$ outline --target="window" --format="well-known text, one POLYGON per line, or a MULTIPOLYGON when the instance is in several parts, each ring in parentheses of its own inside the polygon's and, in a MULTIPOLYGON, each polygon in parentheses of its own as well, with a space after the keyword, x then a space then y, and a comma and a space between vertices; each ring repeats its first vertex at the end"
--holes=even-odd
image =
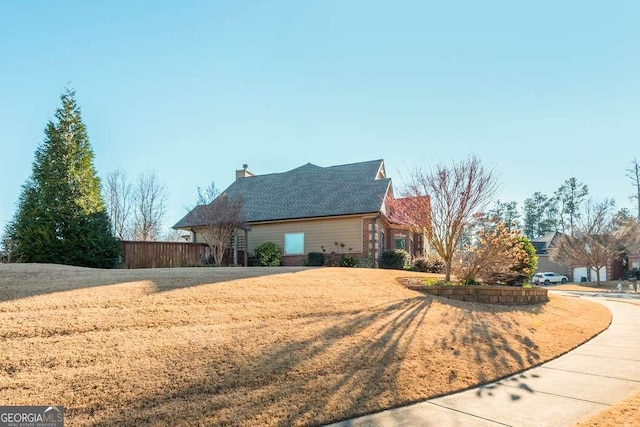
POLYGON ((405 250, 406 241, 405 238, 401 237, 397 237, 394 239, 395 245, 395 249, 398 249, 405 250))
POLYGON ((640 269, 640 261, 632 261, 631 265, 632 269, 640 269))
POLYGON ((295 255, 304 254, 304 233, 286 233, 284 236, 284 249, 285 255, 295 255))

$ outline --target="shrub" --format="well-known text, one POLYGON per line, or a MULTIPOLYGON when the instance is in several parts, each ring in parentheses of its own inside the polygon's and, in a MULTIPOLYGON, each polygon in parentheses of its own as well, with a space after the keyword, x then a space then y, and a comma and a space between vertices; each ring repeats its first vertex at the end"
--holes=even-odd
POLYGON ((469 278, 464 278, 460 280, 460 284, 467 286, 468 285, 478 285, 480 284, 478 280, 474 277, 467 277, 469 278))
POLYGON ((260 266, 280 266, 282 258, 282 254, 281 250, 275 243, 271 242, 267 242, 255 248, 255 255, 257 259, 260 266))
POLYGON ((444 269, 444 263, 439 257, 433 256, 422 258, 416 258, 413 263, 413 266, 416 271, 434 273, 442 273, 444 269))
POLYGON ((527 253, 527 257, 522 258, 514 270, 520 273, 519 277, 515 281, 516 283, 520 282, 524 283, 530 281, 537 268, 538 262, 538 258, 536 254, 536 249, 529 239, 525 236, 519 236, 518 241, 521 245, 522 249, 527 253))
POLYGON ((359 262, 359 261, 356 257, 350 256, 342 256, 340 260, 340 266, 343 267, 357 267, 359 262))
POLYGON ((442 281, 438 279, 434 278, 427 278, 423 280, 424 287, 425 286, 433 286, 440 285, 443 283, 441 283, 442 281))
POLYGON ((452 265, 452 271, 457 278, 467 284, 474 284, 478 282, 491 285, 500 284, 512 285, 517 283, 526 281, 527 276, 530 272, 530 266, 536 260, 530 257, 526 249, 535 251, 532 245, 528 246, 527 241, 521 240, 520 232, 510 230, 501 222, 481 223, 474 243, 465 245, 459 256, 452 265))
POLYGON ((456 286, 460 286, 461 284, 462 283, 457 283, 444 280, 445 279, 433 278, 425 278, 423 281, 424 286, 456 286))
POLYGON ((358 267, 363 268, 373 268, 374 266, 373 260, 370 256, 366 256, 366 257, 358 259, 358 267))
POLYGON ((389 250, 382 253, 381 262, 381 267, 388 269, 395 269, 402 270, 405 266, 409 264, 410 260, 410 256, 408 252, 404 250, 398 249, 393 250, 389 250))
POLYGON ((310 266, 323 266, 325 263, 325 254, 321 252, 310 252, 307 256, 305 265, 310 266))
POLYGON ((325 265, 329 267, 336 267, 340 266, 341 256, 341 255, 335 252, 331 252, 331 253, 325 256, 325 265))
POLYGON ((633 268, 623 273, 623 279, 626 280, 632 280, 640 278, 640 270, 636 268, 633 268))

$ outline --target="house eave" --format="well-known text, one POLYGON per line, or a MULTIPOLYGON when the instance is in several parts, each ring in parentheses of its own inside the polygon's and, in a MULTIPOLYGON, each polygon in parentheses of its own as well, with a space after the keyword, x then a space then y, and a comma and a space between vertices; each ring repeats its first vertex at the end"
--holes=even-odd
POLYGON ((280 219, 262 220, 256 221, 248 221, 247 224, 252 225, 272 224, 277 223, 295 222, 308 221, 318 220, 337 219, 343 218, 364 217, 370 217, 375 216, 381 214, 381 212, 359 212, 361 213, 356 213, 333 215, 320 216, 306 217, 288 218, 280 219))

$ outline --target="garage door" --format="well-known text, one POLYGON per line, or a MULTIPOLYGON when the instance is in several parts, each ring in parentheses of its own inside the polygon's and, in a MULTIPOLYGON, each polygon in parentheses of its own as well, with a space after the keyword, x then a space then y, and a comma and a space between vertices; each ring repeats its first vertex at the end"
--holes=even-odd
MULTIPOLYGON (((580 282, 583 277, 588 281, 587 272, 587 267, 578 267, 573 269, 573 282, 580 282)), ((607 275, 607 271, 606 267, 600 267, 600 281, 606 281, 607 275)), ((591 282, 597 282, 596 270, 595 268, 591 268, 591 282)))
POLYGON ((587 279, 587 268, 585 267, 578 267, 573 269, 573 281, 576 282, 581 282, 583 277, 585 282, 587 279))

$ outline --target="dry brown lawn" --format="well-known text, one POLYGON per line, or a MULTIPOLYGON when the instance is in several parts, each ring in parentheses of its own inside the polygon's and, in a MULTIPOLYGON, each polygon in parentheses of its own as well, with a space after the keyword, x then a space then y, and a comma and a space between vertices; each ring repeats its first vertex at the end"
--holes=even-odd
POLYGON ((553 290, 579 291, 590 292, 610 292, 616 291, 616 288, 619 283, 622 285, 622 290, 629 293, 628 286, 632 282, 623 280, 618 281, 611 281, 601 282, 599 286, 595 282, 587 283, 570 283, 562 285, 556 285, 548 287, 548 289, 553 290))
POLYGON ((588 285, 581 285, 577 284, 569 283, 570 284, 558 285, 546 288, 552 290, 574 291, 593 292, 607 292, 610 290, 607 288, 599 288, 594 286, 588 285))
POLYGON ((0 265, 0 403, 15 405, 65 405, 68 425, 151 425, 155 424, 302 425, 326 423, 442 395, 507 376, 560 355, 602 331, 610 322, 610 312, 601 305, 582 300, 551 295, 551 301, 543 305, 511 308, 438 299, 401 287, 398 277, 419 277, 425 274, 383 270, 331 268, 310 269, 258 268, 135 270, 100 270, 44 265, 0 265))
POLYGON ((640 425, 640 393, 635 395, 606 410, 595 416, 578 424, 578 427, 636 427, 640 425))

